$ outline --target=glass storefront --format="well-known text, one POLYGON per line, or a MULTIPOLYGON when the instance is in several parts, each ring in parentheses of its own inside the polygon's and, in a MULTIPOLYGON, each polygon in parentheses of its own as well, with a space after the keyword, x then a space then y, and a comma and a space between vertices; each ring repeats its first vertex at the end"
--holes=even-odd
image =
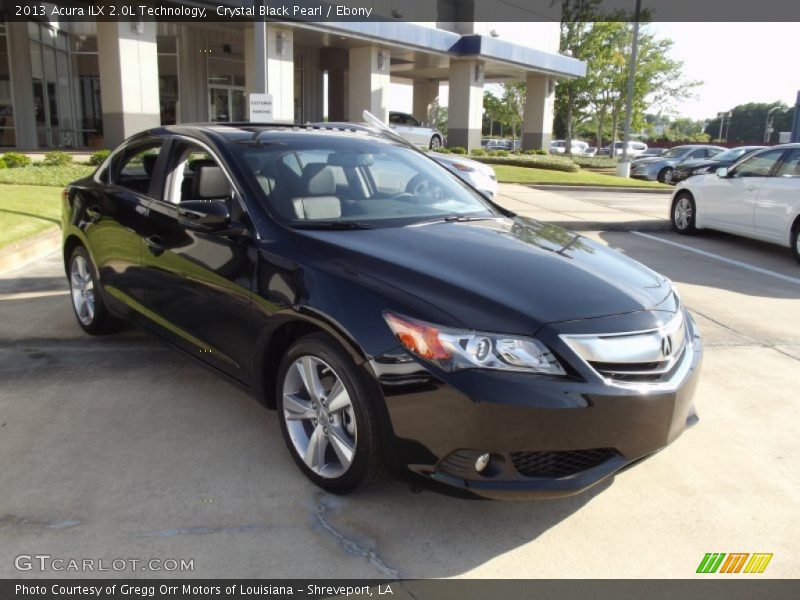
POLYGON ((94 24, 88 23, 75 23, 71 37, 71 57, 72 63, 74 108, 76 116, 76 129, 77 145, 81 147, 98 148, 103 148, 103 129, 101 95, 96 29, 94 24))
POLYGON ((180 121, 179 108, 179 78, 178 65, 179 65, 177 28, 174 24, 158 23, 157 50, 159 85, 159 96, 161 125, 170 125, 180 121))
POLYGON ((245 74, 244 51, 242 44, 208 40, 206 54, 207 58, 208 78, 209 118, 213 122, 228 122, 245 121, 247 117, 247 105, 245 89, 245 74))
POLYGON ((16 138, 14 126, 14 110, 12 98, 12 92, 8 46, 6 25, 0 21, 0 147, 12 147, 16 146, 16 138))

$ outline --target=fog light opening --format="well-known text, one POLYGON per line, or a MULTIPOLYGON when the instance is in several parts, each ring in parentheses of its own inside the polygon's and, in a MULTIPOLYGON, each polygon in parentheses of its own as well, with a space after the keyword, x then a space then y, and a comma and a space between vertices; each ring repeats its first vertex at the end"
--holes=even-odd
POLYGON ((486 470, 490 463, 491 457, 489 453, 486 453, 479 456, 476 460, 475 464, 475 468, 478 473, 481 473, 486 470))

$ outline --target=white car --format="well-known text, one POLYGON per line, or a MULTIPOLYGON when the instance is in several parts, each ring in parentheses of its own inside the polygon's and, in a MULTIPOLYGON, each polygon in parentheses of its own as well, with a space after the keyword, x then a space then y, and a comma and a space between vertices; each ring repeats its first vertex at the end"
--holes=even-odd
POLYGON ((432 128, 420 122, 412 115, 393 111, 389 113, 389 127, 405 139, 413 144, 421 147, 434 149, 442 147, 443 143, 443 135, 438 129, 432 128))
POLYGON ((490 165, 466 158, 460 155, 444 154, 432 152, 429 155, 440 164, 448 169, 493 200, 497 192, 497 178, 494 170, 490 165))
MULTIPOLYGON (((579 140, 571 140, 571 153, 576 156, 593 156, 596 152, 596 148, 590 148, 589 143, 579 140)), ((549 146, 549 152, 552 154, 564 154, 566 151, 567 142, 564 140, 552 140, 549 146)))
POLYGON ((750 155, 729 168, 720 168, 714 173, 696 176, 681 182, 673 194, 670 215, 673 228, 679 233, 688 235, 707 228, 731 233, 790 247, 796 259, 800 262, 800 143, 772 147, 750 155))
MULTIPOLYGON (((627 155, 633 157, 638 156, 647 151, 648 147, 646 143, 635 141, 629 141, 627 148, 628 148, 627 155)), ((618 141, 613 144, 613 154, 611 146, 607 146, 598 151, 598 155, 613 156, 617 157, 622 156, 623 150, 623 142, 618 141)))

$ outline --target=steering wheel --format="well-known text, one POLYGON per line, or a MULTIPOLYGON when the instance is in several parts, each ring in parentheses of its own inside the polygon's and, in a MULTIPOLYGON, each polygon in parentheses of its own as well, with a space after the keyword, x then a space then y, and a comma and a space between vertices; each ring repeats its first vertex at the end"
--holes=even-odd
POLYGON ((442 188, 432 179, 424 175, 420 174, 413 177, 408 183, 406 187, 406 193, 416 197, 434 197, 437 191, 441 192, 442 188))

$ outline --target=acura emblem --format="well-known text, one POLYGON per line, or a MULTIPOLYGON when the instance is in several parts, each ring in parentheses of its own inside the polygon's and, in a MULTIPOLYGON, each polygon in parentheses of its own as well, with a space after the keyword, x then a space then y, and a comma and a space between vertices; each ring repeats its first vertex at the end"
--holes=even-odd
POLYGON ((667 358, 671 356, 673 349, 673 343, 671 338, 668 334, 662 338, 661 346, 663 357, 667 358))

